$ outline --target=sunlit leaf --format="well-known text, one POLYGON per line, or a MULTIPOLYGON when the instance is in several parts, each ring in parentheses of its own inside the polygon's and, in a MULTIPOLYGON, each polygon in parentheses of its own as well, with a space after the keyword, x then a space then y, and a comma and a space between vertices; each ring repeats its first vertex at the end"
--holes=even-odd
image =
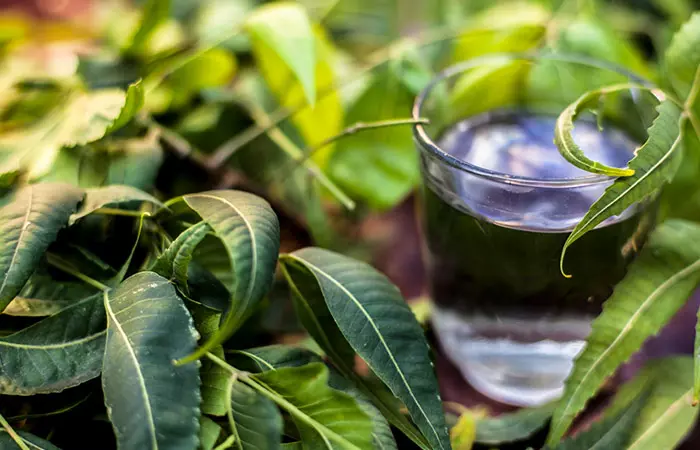
POLYGON ((253 375, 254 379, 273 392, 280 396, 288 403, 282 406, 294 419, 305 447, 327 449, 341 448, 359 450, 371 448, 372 423, 369 417, 349 395, 328 387, 328 370, 322 363, 313 363, 300 367, 279 369, 253 375))
POLYGON ((645 389, 649 389, 648 398, 633 427, 632 436, 626 446, 626 450, 653 450, 663 448, 675 448, 691 430, 697 417, 698 409, 692 406, 692 385, 693 362, 691 357, 678 356, 659 359, 651 359, 635 378, 621 387, 605 414, 614 415, 628 404, 645 389))
POLYGON ((196 333, 190 316, 172 285, 165 279, 152 272, 141 272, 125 280, 105 301, 108 323, 102 382, 106 405, 120 449, 194 448, 198 442, 199 413, 199 375, 197 364, 175 365, 175 361, 192 352, 196 345, 196 333))
POLYGON ((469 410, 461 414, 456 424, 450 429, 450 437, 453 450, 471 450, 475 442, 476 434, 476 421, 475 414, 469 410))
MULTIPOLYGON (((568 237, 562 250, 560 261, 560 269, 564 275, 564 260, 567 248, 587 232, 591 230, 609 217, 620 214, 633 204, 649 198, 658 192, 660 188, 672 178, 676 171, 681 153, 676 151, 682 141, 682 137, 679 133, 679 125, 680 109, 667 99, 658 105, 658 116, 648 130, 648 139, 642 146, 637 149, 633 158, 628 164, 628 168, 634 171, 633 175, 623 178, 618 178, 590 208, 568 237)), ((565 153, 560 146, 560 153, 565 153)))
POLYGON ((282 63, 288 70, 299 82, 309 103, 314 105, 316 97, 316 78, 317 53, 312 26, 306 12, 302 6, 296 3, 288 2, 278 2, 256 8, 246 21, 245 25, 251 40, 254 54, 264 74, 271 55, 276 56, 276 64, 282 63))
POLYGON ((232 79, 237 67, 237 63, 234 55, 220 48, 213 48, 202 52, 196 58, 190 58, 180 67, 169 75, 167 79, 167 86, 173 90, 173 101, 170 107, 177 107, 184 104, 194 94, 204 89, 222 86, 232 79))
POLYGON ((142 16, 139 24, 126 49, 127 53, 137 54, 142 52, 149 40, 160 25, 168 18, 170 10, 170 0, 147 0, 146 4, 142 11, 142 16))
MULTIPOLYGON (((289 282, 300 306, 325 305, 348 344, 364 359, 372 370, 408 408, 409 413, 433 448, 449 448, 449 439, 432 363, 428 352, 429 348, 422 329, 396 287, 372 267, 366 264, 332 252, 316 248, 306 248, 282 257, 281 261, 286 269, 289 282)), ((327 344, 316 330, 310 329, 312 336, 321 338, 317 341, 326 352, 327 344)))
POLYGON ((665 62, 667 69, 667 75, 674 89, 679 96, 684 99, 689 95, 696 73, 698 66, 700 66, 700 53, 698 50, 700 47, 700 12, 695 12, 673 37, 672 41, 667 50, 665 56, 665 62))
POLYGON ((577 415, 605 381, 616 369, 639 349, 645 340, 659 331, 685 302, 700 281, 700 225, 673 219, 662 224, 651 234, 649 240, 635 261, 631 264, 625 277, 615 288, 613 294, 604 304, 603 311, 592 323, 592 329, 584 349, 577 358, 571 373, 565 383, 564 393, 554 413, 548 441, 552 445, 562 437, 577 415))
POLYGON ((0 338, 0 352, 3 356, 0 366, 0 393, 6 395, 29 395, 58 392, 77 385, 96 377, 100 374, 105 343, 105 316, 102 293, 98 293, 64 308, 59 312, 7 337, 0 338))
POLYGON ((56 238, 60 230, 67 225, 70 215, 74 213, 83 196, 83 191, 68 185, 50 184, 29 185, 18 191, 9 203, 0 208, 0 279, 0 312, 4 309, 15 296, 19 294, 49 246, 56 238))

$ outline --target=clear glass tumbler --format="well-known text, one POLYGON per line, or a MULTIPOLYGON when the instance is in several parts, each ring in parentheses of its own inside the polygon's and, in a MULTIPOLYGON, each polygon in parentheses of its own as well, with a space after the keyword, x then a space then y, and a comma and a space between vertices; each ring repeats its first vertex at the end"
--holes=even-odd
MULTIPOLYGON (((655 221, 655 202, 633 206, 619 216, 610 218, 571 246, 564 265, 573 278, 564 278, 558 267, 564 241, 592 204, 614 180, 580 170, 562 158, 552 140, 556 116, 579 95, 596 86, 628 81, 644 82, 613 66, 579 57, 498 55, 471 60, 450 68, 436 77, 414 102, 413 118, 427 118, 430 123, 414 127, 414 136, 420 155, 422 182, 420 207, 433 304, 433 326, 444 352, 475 388, 497 401, 531 407, 560 397, 563 383, 590 330, 590 323, 644 242, 655 221)), ((606 100, 598 110, 598 118, 584 116, 575 123, 573 136, 590 158, 624 168, 638 145, 646 139, 645 131, 654 116, 655 99, 641 90, 631 90, 606 100)))

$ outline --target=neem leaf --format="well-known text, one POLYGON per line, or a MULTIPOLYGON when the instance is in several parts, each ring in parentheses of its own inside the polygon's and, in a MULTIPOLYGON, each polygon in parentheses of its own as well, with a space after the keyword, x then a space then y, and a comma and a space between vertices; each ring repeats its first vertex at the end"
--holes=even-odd
MULTIPOLYGON (((429 353, 429 348, 423 330, 398 290, 388 279, 369 265, 332 252, 316 248, 306 248, 281 257, 281 262, 286 267, 297 266, 316 279, 317 288, 298 292, 303 296, 315 296, 322 295, 322 299, 315 298, 315 302, 324 302, 347 342, 365 361, 372 370, 407 407, 411 416, 433 448, 448 449, 450 445, 436 379, 429 353)), ((295 285, 296 280, 291 274, 287 277, 291 285, 295 285)))
POLYGON ((554 412, 548 442, 551 446, 559 441, 588 400, 595 394, 606 379, 614 373, 616 369, 639 349, 646 339, 656 334, 686 301, 700 281, 700 225, 678 220, 669 220, 660 225, 650 236, 648 241, 636 259, 630 266, 624 279, 615 286, 613 294, 604 304, 602 313, 593 321, 592 328, 585 347, 576 359, 571 373, 565 383, 564 393, 554 412))
POLYGON ((19 293, 8 305, 2 313, 6 315, 29 317, 39 317, 52 315, 84 298, 96 293, 96 289, 81 282, 58 281, 43 271, 37 270, 30 278, 19 293))
POLYGON ((634 425, 640 412, 646 403, 648 395, 646 393, 642 393, 616 415, 608 416, 599 422, 594 423, 590 428, 577 434, 573 437, 563 441, 553 447, 553 450, 625 450, 632 435, 634 425))
POLYGON ((125 51, 129 53, 140 53, 146 45, 148 41, 158 26, 168 18, 170 10, 170 0, 149 0, 144 7, 142 11, 142 15, 140 23, 133 36, 129 45, 125 51))
POLYGON ((300 83, 302 87, 309 104, 314 104, 316 97, 315 70, 316 66, 316 53, 313 30, 307 13, 301 4, 290 2, 277 2, 257 7, 246 21, 245 26, 250 36, 254 54, 259 62, 264 63, 268 56, 269 52, 273 52, 285 64, 300 83))
MULTIPOLYGON (((633 204, 642 201, 656 193, 666 182, 670 181, 677 169, 677 162, 682 153, 676 151, 682 141, 682 136, 679 132, 679 120, 681 112, 677 105, 666 99, 657 106, 658 115, 648 130, 648 140, 636 150, 634 158, 628 164, 629 169, 634 171, 633 175, 616 180, 590 208, 568 237, 562 250, 560 261, 560 271, 565 274, 563 265, 566 251, 571 245, 587 232, 591 230, 609 217, 620 214, 633 204)), ((559 147, 560 152, 566 156, 565 152, 559 147)))
POLYGON ((189 356, 185 361, 190 361, 198 358, 230 337, 252 313, 254 308, 266 293, 270 286, 273 278, 279 250, 279 223, 276 215, 268 203, 260 197, 240 191, 211 191, 186 195, 181 199, 210 226, 221 241, 229 259, 231 279, 227 286, 231 296, 231 305, 218 331, 209 338, 194 354, 189 356))
POLYGON ((293 418, 299 430, 305 448, 361 450, 372 448, 371 438, 372 423, 369 417, 349 395, 328 387, 329 369, 321 363, 313 363, 300 367, 282 368, 250 376, 273 393, 279 403, 293 418))
POLYGON ((105 135, 113 132, 121 128, 129 122, 140 111, 144 104, 145 96, 142 81, 139 80, 134 83, 130 84, 126 92, 124 103, 119 113, 119 114, 105 132, 105 135))
MULTIPOLYGON (((200 407, 203 414, 222 417, 225 416, 229 407, 230 398, 227 394, 226 390, 231 377, 231 373, 209 359, 203 359, 200 371, 201 383, 201 403, 200 407)), ((210 352, 214 354, 219 358, 224 359, 224 353, 222 347, 217 347, 210 352)))
POLYGON ((187 284, 189 267, 194 251, 208 233, 212 233, 213 229, 205 222, 201 221, 182 232, 158 258, 151 269, 153 271, 163 276, 172 280, 185 292, 189 292, 187 284))
POLYGON ((200 417, 200 425, 199 442, 202 450, 213 450, 221 434, 222 430, 221 426, 208 417, 204 415, 200 417))
POLYGON ((83 197, 83 191, 70 185, 56 184, 38 184, 24 187, 15 194, 12 200, 0 209, 0 280, 0 311, 2 311, 21 290, 32 274, 49 246, 56 238, 60 230, 67 225, 69 218, 75 211, 83 197))
POLYGON ((144 203, 149 203, 156 207, 163 207, 162 203, 157 199, 151 195, 141 190, 134 187, 123 185, 110 185, 105 187, 91 188, 86 189, 86 193, 85 198, 79 210, 71 216, 70 221, 71 224, 101 208, 110 207, 127 208, 144 203))
MULTIPOLYGON (((25 445, 31 450, 60 450, 58 447, 47 441, 24 431, 15 431, 20 437, 25 445)), ((9 434, 4 430, 0 430, 0 447, 4 450, 22 450, 19 446, 9 434)))
POLYGON ((689 95, 698 66, 700 66, 700 12, 695 12, 673 37, 665 55, 665 62, 667 69, 667 75, 674 89, 679 96, 684 99, 689 95))
POLYGON ((597 106, 600 100, 610 93, 628 89, 634 89, 635 85, 618 85, 587 92, 566 108, 564 110, 557 119, 554 132, 554 141, 563 157, 575 166, 592 173, 601 174, 613 177, 624 177, 634 175, 634 169, 611 167, 588 158, 574 140, 572 134, 574 126, 574 122, 579 114, 593 106, 597 106))
POLYGON ((98 376, 101 370, 105 343, 105 317, 102 292, 75 303, 25 329, 0 339, 0 394, 9 395, 29 395, 59 392, 67 388, 75 386, 98 376))
POLYGON ((242 450, 272 450, 279 449, 281 444, 283 428, 282 417, 275 403, 235 378, 231 378, 227 390, 229 401, 228 413, 233 433, 236 438, 238 447, 242 450))
POLYGON ((527 408, 511 413, 504 414, 494 417, 482 418, 477 421, 476 438, 476 442, 492 445, 498 445, 527 439, 544 427, 551 417, 557 403, 549 403, 543 406, 535 408, 527 408))
POLYGON ((176 366, 175 361, 193 351, 196 345, 196 333, 190 316, 172 284, 153 272, 140 272, 121 283, 105 302, 108 318, 107 339, 105 349, 102 382, 106 405, 120 449, 195 448, 198 443, 200 384, 197 364, 176 366))
POLYGON ((692 390, 693 358, 686 356, 675 356, 658 359, 651 359, 632 381, 625 383, 615 396, 610 407, 606 411, 606 415, 615 414, 636 397, 644 388, 649 390, 648 398, 633 427, 632 436, 626 446, 625 450, 656 450, 662 448, 676 448, 692 429, 699 410, 692 405, 692 390))

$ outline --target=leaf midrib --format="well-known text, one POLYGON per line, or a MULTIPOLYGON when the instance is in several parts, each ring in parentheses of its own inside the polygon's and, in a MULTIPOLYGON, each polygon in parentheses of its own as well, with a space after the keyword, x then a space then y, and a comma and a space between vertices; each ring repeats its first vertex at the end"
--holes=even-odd
POLYGON ((577 387, 569 398, 557 424, 552 426, 553 431, 558 429, 561 422, 568 415, 573 401, 577 396, 581 388, 595 370, 603 360, 622 338, 628 334, 638 319, 642 311, 646 309, 650 302, 655 301, 658 296, 671 287, 678 281, 700 268, 700 260, 698 260, 676 273, 665 281, 651 293, 630 319, 615 339, 595 361, 590 365, 588 370, 583 377, 577 384, 577 387))
POLYGON ((379 338, 379 340, 389 356, 392 363, 399 374, 404 385, 408 391, 411 397, 430 427, 439 443, 441 448, 444 448, 439 435, 421 405, 417 400, 413 391, 407 381, 403 372, 396 361, 392 352, 389 348, 383 336, 380 332, 373 319, 362 305, 351 292, 347 290, 344 286, 327 273, 315 265, 294 255, 290 254, 289 257, 293 258, 301 263, 310 267, 325 277, 335 285, 350 298, 365 316, 379 338))
POLYGON ((150 400, 146 386, 144 377, 137 357, 126 334, 119 323, 111 307, 108 297, 108 293, 105 291, 104 296, 105 302, 105 308, 112 322, 115 326, 125 342, 126 347, 130 356, 133 360, 138 376, 139 387, 141 388, 145 402, 150 433, 153 446, 153 450, 158 450, 158 445, 157 438, 155 434, 155 425, 150 400))

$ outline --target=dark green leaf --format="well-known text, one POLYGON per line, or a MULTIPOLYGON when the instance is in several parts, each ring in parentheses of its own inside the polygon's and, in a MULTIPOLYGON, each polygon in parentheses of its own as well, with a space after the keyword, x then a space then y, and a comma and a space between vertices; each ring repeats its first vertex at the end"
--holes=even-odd
POLYGON ((666 52, 665 59, 667 70, 667 74, 676 93, 684 100, 689 94, 699 65, 700 67, 700 12, 695 12, 673 37, 672 41, 666 52))
POLYGON ((579 433, 575 436, 561 442, 552 448, 555 450, 625 450, 632 435, 634 425, 647 400, 647 395, 643 393, 631 402, 629 405, 616 415, 607 417, 600 421, 595 423, 588 429, 579 433))
POLYGON ((329 449, 339 448, 361 450, 372 448, 371 439, 372 423, 369 417, 350 396, 328 386, 328 369, 322 363, 313 363, 302 367, 290 368, 282 368, 251 376, 256 381, 270 390, 281 406, 293 417, 301 435, 305 448, 314 449, 329 449))
POLYGON ((269 60, 271 55, 275 55, 286 65, 302 86, 306 98, 311 105, 315 102, 316 94, 315 74, 316 60, 315 38, 307 13, 301 5, 291 2, 278 2, 256 8, 246 21, 246 27, 252 43, 254 54, 258 60, 269 60))
POLYGON ((638 148, 633 159, 628 164, 629 169, 634 170, 634 175, 616 180, 592 206, 570 234, 562 250, 560 262, 560 269, 564 275, 564 259, 567 248, 587 232, 595 227, 611 216, 620 214, 633 204, 649 198, 655 194, 667 182, 671 180, 677 169, 681 153, 675 151, 682 141, 682 136, 679 132, 679 125, 680 109, 670 101, 661 102, 657 109, 659 114, 648 131, 648 139, 642 146, 638 148))
POLYGON ((241 382, 232 378, 228 384, 227 395, 230 407, 228 412, 234 434, 237 438, 237 445, 242 450, 271 450, 280 448, 283 428, 282 417, 276 405, 272 401, 241 382))
POLYGON ((691 357, 677 356, 650 360, 647 364, 633 380, 623 385, 616 395, 605 415, 613 415, 626 406, 644 390, 649 389, 647 403, 640 412, 633 428, 632 435, 625 450, 655 450, 663 448, 676 448, 690 431, 695 423, 698 410, 692 406, 692 385, 693 362, 691 357))
POLYGON ((270 287, 274 274, 279 248, 279 224, 275 213, 266 201, 254 195, 237 191, 211 191, 195 194, 190 194, 183 197, 184 202, 198 214, 213 230, 222 243, 230 262, 232 280, 227 287, 231 294, 231 306, 218 331, 207 340, 188 360, 198 358, 211 349, 227 340, 249 316, 270 287))
POLYGON ((196 333, 190 316, 172 285, 165 279, 152 272, 141 272, 125 280, 109 297, 105 304, 108 316, 108 324, 102 381, 106 404, 120 449, 195 448, 198 442, 199 412, 199 372, 196 364, 176 366, 174 362, 195 349, 196 333))
POLYGON ((86 189, 86 194, 85 199, 77 213, 73 214, 70 219, 71 224, 101 208, 109 207, 111 208, 130 209, 143 203, 149 203, 157 208, 162 207, 162 203, 157 199, 149 194, 131 186, 123 185, 110 185, 103 187, 86 189))
POLYGON ((44 271, 37 271, 31 276, 18 295, 6 307, 2 314, 29 317, 39 317, 52 315, 80 300, 96 293, 95 288, 80 282, 57 281, 44 271))
POLYGON ((9 395, 28 395, 58 392, 77 385, 96 377, 100 374, 105 343, 105 317, 102 292, 75 303, 25 329, 0 339, 0 394, 9 395))
POLYGON ((159 256, 151 270, 161 275, 174 281, 178 287, 185 292, 189 292, 187 283, 189 266, 195 249, 201 242, 208 233, 213 233, 213 230, 206 222, 202 221, 190 227, 181 233, 161 255, 159 256))
POLYGON ((48 184, 29 185, 17 192, 11 201, 0 209, 0 280, 0 311, 2 311, 19 292, 28 280, 51 243, 55 240, 60 230, 67 225, 70 215, 74 213, 83 196, 83 191, 68 185, 48 184))
POLYGON ((540 407, 523 409, 513 413, 508 413, 495 417, 481 419, 477 421, 476 438, 476 442, 492 445, 498 445, 527 439, 544 427, 551 417, 557 403, 551 403, 540 407))
MULTIPOLYGON (((30 450, 61 450, 51 443, 43 439, 37 437, 29 433, 21 431, 17 432, 26 446, 30 448, 30 450)), ((0 448, 3 450, 22 450, 13 439, 5 430, 0 430, 0 448)))
MULTIPOLYGON (((306 298, 307 303, 325 303, 339 329, 349 345, 364 359, 372 370, 407 407, 410 415, 434 448, 449 448, 449 438, 432 363, 429 354, 429 348, 422 329, 396 287, 384 276, 368 265, 329 251, 315 248, 306 248, 285 256, 281 259, 285 267, 295 266, 306 272, 305 277, 315 278, 318 288, 297 294, 306 298), (322 298, 317 298, 320 291, 322 298)), ((297 280, 293 275, 288 278, 291 285, 296 285, 297 280)), ((325 351, 324 343, 318 342, 325 351)))
POLYGON ((700 225, 676 220, 672 220, 664 223, 655 230, 635 261, 630 265, 627 275, 615 288, 611 297, 605 302, 602 313, 592 322, 592 329, 584 349, 577 358, 571 373, 566 381, 563 395, 554 413, 548 442, 553 445, 562 437, 576 416, 609 376, 624 362, 641 347, 645 340, 657 333, 684 303, 700 281, 700 225))

